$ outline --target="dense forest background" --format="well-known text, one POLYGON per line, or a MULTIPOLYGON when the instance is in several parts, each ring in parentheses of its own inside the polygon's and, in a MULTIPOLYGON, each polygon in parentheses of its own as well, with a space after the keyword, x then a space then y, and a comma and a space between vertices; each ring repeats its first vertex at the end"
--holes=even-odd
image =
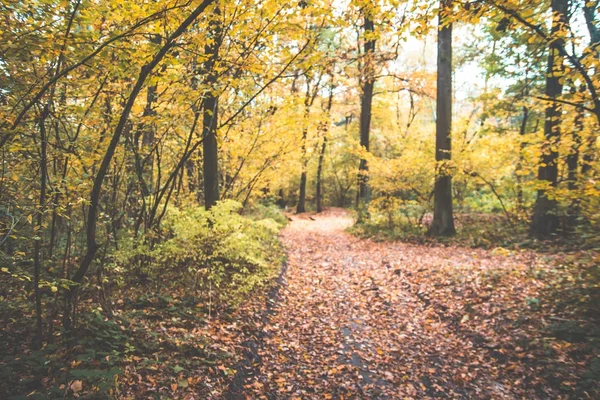
MULTIPOLYGON (((320 212, 330 207, 351 209, 356 222, 348 231, 358 237, 409 242, 424 246, 453 245, 484 248, 501 254, 528 249, 555 260, 563 274, 548 284, 567 305, 548 308, 571 312, 554 327, 568 337, 587 338, 586 353, 577 379, 561 388, 565 397, 594 396, 600 372, 597 331, 578 322, 597 324, 600 234, 600 162, 597 155, 600 118, 600 24, 598 0, 306 0, 166 1, 6 0, 0 6, 0 290, 1 354, 0 395, 79 396, 136 396, 134 364, 165 361, 148 353, 191 358, 187 369, 204 368, 220 383, 203 387, 208 394, 236 373, 220 361, 237 357, 209 343, 246 310, 260 310, 262 297, 274 283, 287 256, 277 236, 295 213, 320 212), (212 333, 189 333, 208 322, 212 333)), ((156 365, 143 365, 160 369, 168 396, 183 397, 185 390, 207 382, 182 379, 184 367, 172 366, 168 373, 156 365)), ((536 312, 540 300, 532 296, 523 307, 536 312)))

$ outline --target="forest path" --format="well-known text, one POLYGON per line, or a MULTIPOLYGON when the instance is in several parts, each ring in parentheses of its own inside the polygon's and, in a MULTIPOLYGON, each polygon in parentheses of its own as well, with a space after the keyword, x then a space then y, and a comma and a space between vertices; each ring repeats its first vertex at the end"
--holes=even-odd
POLYGON ((282 240, 289 254, 288 266, 274 311, 265 329, 256 375, 245 382, 246 398, 292 399, 409 398, 449 397, 454 398, 513 398, 507 386, 497 381, 496 361, 490 357, 490 351, 476 335, 470 338, 471 331, 463 331, 455 319, 445 318, 444 311, 423 294, 434 288, 425 288, 414 282, 412 271, 422 268, 437 268, 474 258, 470 252, 447 248, 441 252, 434 248, 397 243, 379 243, 354 237, 344 231, 353 223, 346 210, 332 209, 317 215, 294 215, 291 222, 282 233, 282 240))

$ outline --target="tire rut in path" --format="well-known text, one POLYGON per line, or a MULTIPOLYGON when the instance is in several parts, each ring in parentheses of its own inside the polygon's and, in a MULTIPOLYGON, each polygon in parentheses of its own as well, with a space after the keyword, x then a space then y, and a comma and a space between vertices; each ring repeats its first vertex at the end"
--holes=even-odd
POLYGON ((265 308, 263 314, 260 319, 262 322, 262 329, 257 329, 249 335, 251 337, 242 343, 244 347, 242 358, 236 367, 236 372, 223 396, 226 400, 242 400, 246 398, 245 394, 246 390, 245 386, 253 380, 259 373, 257 366, 261 361, 259 352, 264 343, 265 329, 271 317, 275 313, 274 307, 280 299, 279 293, 281 289, 285 284, 285 275, 287 271, 287 263, 284 263, 276 282, 269 292, 267 296, 265 308))

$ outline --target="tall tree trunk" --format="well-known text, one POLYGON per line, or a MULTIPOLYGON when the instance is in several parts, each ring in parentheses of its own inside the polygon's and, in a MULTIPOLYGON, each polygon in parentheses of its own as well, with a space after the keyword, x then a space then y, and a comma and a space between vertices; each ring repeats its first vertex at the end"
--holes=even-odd
POLYGON ((205 108, 204 113, 204 127, 203 154, 203 170, 204 196, 205 208, 208 210, 218 202, 220 198, 219 187, 218 152, 218 145, 217 141, 216 130, 218 107, 218 99, 215 97, 210 99, 205 99, 205 107, 213 106, 212 107, 213 112, 211 113, 205 108))
POLYGON ((296 213, 302 213, 306 212, 306 195, 307 175, 306 168, 304 165, 301 173, 300 184, 299 194, 299 198, 296 213))
MULTIPOLYGON (((142 193, 145 197, 153 193, 154 189, 153 170, 154 172, 154 152, 153 150, 155 138, 155 127, 154 123, 144 123, 142 138, 142 152, 143 157, 141 166, 142 170, 141 174, 143 178, 142 182, 142 193)), ((153 85, 147 88, 147 100, 143 115, 145 117, 151 117, 156 115, 156 111, 152 108, 157 99, 157 85, 153 85)), ((160 45, 160 39, 158 43, 160 45)))
POLYGON ((529 109, 527 106, 523 106, 523 112, 521 124, 520 129, 520 135, 519 158, 515 170, 516 174, 517 190, 517 207, 519 211, 523 211, 523 178, 521 172, 523 166, 524 160, 524 155, 525 145, 524 138, 527 132, 527 126, 529 118, 529 109))
POLYGON ((221 27, 219 2, 218 1, 214 9, 210 27, 211 39, 205 47, 205 53, 207 56, 207 60, 204 66, 207 76, 204 82, 208 88, 205 94, 203 105, 203 171, 204 193, 205 208, 208 210, 220 200, 219 181, 218 154, 217 129, 218 117, 218 103, 219 99, 216 87, 218 72, 215 68, 219 57, 219 50, 221 43, 222 28, 221 27))
POLYGON ((309 103, 309 99, 310 95, 307 82, 307 91, 306 95, 305 104, 304 125, 303 125, 301 150, 302 156, 301 174, 299 192, 299 196, 296 213, 302 213, 306 212, 306 197, 307 175, 307 164, 308 166, 307 152, 308 120, 310 112, 309 103))
MULTIPOLYGON (((600 3, 598 0, 584 2, 583 9, 586 23, 590 37, 590 41, 587 47, 596 49, 596 56, 600 58, 600 21, 596 14, 600 3)), ((595 135, 589 135, 586 144, 587 149, 582 155, 581 170, 581 174, 584 175, 590 171, 596 156, 597 152, 595 149, 596 137, 595 135)), ((595 75, 596 79, 600 78, 600 72, 597 68, 595 75)), ((595 101, 595 114, 598 116, 600 110, 597 109, 597 104, 595 101)), ((598 120, 600 124, 600 117, 597 117, 598 120)), ((597 125, 595 131, 599 130, 597 125)))
POLYGON ((440 5, 438 34, 437 83, 437 92, 436 149, 436 177, 434 189, 434 214, 432 224, 429 231, 430 235, 447 236, 455 234, 453 215, 452 179, 450 167, 451 153, 452 105, 452 24, 445 24, 445 18, 451 4, 452 0, 441 0, 440 5))
MULTIPOLYGON (((552 0, 553 21, 552 26, 552 40, 549 45, 549 51, 547 67, 546 90, 546 97, 550 99, 556 99, 561 95, 563 88, 561 78, 563 67, 564 57, 560 55, 560 48, 564 47, 563 30, 567 22, 568 0, 552 0)), ((545 116, 544 134, 546 141, 538 173, 538 180, 546 183, 553 188, 557 186, 558 178, 558 159, 559 155, 557 149, 560 138, 561 106, 556 102, 552 102, 546 109, 545 116)), ((531 229, 532 234, 539 236, 548 236, 557 232, 559 225, 559 219, 556 213, 556 201, 548 196, 547 189, 539 189, 537 195, 531 229)))
POLYGON ((576 108, 576 115, 574 121, 574 130, 572 134, 572 139, 573 143, 570 152, 567 157, 568 179, 568 189, 572 191, 577 188, 579 168, 580 150, 582 143, 583 124, 584 114, 584 110, 580 108, 576 108))
MULTIPOLYGON (((580 155, 582 143, 582 135, 584 128, 584 122, 585 112, 580 106, 576 110, 576 115, 574 121, 574 130, 572 134, 572 146, 566 160, 568 171, 568 187, 569 191, 576 191, 579 186, 579 173, 580 155)), ((580 212, 580 202, 579 196, 575 195, 574 196, 568 211, 567 229, 572 230, 577 224, 580 212)))
POLYGON ((330 91, 327 104, 325 121, 321 125, 323 140, 319 154, 317 173, 316 192, 316 210, 318 214, 323 211, 322 177, 324 164, 324 160, 328 138, 329 125, 331 124, 330 117, 333 100, 333 96, 334 84, 332 75, 331 80, 330 91))
POLYGON ((323 198, 322 187, 322 176, 324 160, 324 156, 326 151, 327 142, 328 138, 327 137, 327 133, 324 133, 323 140, 319 155, 319 158, 317 171, 316 194, 316 209, 317 213, 323 212, 323 201, 322 196, 323 198))
MULTIPOLYGON (((307 150, 308 132, 309 126, 310 110, 317 96, 322 75, 320 75, 311 90, 311 78, 307 73, 306 78, 306 90, 304 104, 304 112, 301 149, 302 159, 301 161, 302 165, 299 193, 299 198, 296 213, 302 213, 306 212, 306 195, 308 159, 307 150)), ((291 91, 295 91, 293 87, 291 91)))
POLYGON ((595 147, 596 139, 595 135, 589 135, 587 141, 587 148, 582 157, 581 175, 585 175, 589 173, 592 169, 593 164, 596 159, 598 151, 595 147))
POLYGON ((186 175, 187 173, 188 192, 191 194, 196 193, 196 188, 197 178, 195 174, 195 164, 194 160, 190 158, 186 161, 185 165, 186 175))
POLYGON ((47 170, 47 142, 46 119, 50 111, 50 101, 45 106, 39 119, 40 139, 40 151, 41 155, 40 162, 40 183, 39 206, 36 219, 36 225, 37 237, 34 242, 34 279, 33 279, 35 303, 36 331, 34 341, 34 348, 41 348, 43 338, 43 322, 40 283, 40 278, 42 266, 42 256, 43 238, 44 234, 43 229, 43 216, 46 206, 46 192, 48 171, 47 170))
MULTIPOLYGON (((368 9, 363 9, 364 14, 363 18, 364 22, 363 29, 365 39, 363 48, 364 52, 364 59, 361 74, 361 104, 359 124, 360 144, 364 150, 369 151, 370 137, 370 131, 373 95, 375 82, 374 57, 376 42, 372 35, 374 31, 374 23, 368 9)), ((370 201, 370 189, 368 183, 368 164, 366 159, 362 158, 359 165, 357 207, 359 213, 358 218, 360 221, 368 217, 368 205, 370 201)))

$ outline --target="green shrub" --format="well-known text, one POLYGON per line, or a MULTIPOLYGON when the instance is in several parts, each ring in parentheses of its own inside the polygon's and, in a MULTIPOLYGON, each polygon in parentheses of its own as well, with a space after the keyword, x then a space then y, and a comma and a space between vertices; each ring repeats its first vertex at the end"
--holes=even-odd
POLYGON ((286 227, 288 220, 279 207, 271 201, 263 202, 256 204, 244 211, 244 215, 254 220, 272 219, 274 221, 281 227, 286 227))
POLYGON ((253 219, 239 214, 243 206, 235 201, 228 200, 217 203, 209 212, 202 207, 193 207, 185 209, 170 207, 158 237, 154 241, 154 245, 146 238, 145 240, 124 242, 116 255, 116 267, 125 271, 132 268, 140 275, 151 279, 159 286, 170 286, 184 287, 194 293, 210 293, 211 298, 232 300, 262 284, 274 276, 280 264, 282 254, 277 236, 281 225, 273 219, 253 219))

